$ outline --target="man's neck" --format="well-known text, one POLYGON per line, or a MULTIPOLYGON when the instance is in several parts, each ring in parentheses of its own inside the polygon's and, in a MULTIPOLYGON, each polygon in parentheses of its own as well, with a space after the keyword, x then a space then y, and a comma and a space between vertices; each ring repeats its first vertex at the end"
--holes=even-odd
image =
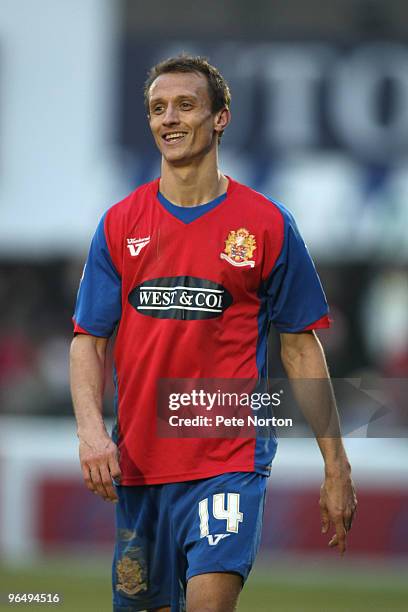
POLYGON ((200 163, 196 165, 191 164, 187 166, 178 167, 168 164, 164 159, 162 162, 162 170, 159 189, 166 199, 175 204, 182 206, 193 206, 211 201, 226 192, 228 185, 228 180, 219 170, 217 164, 212 164, 200 163))

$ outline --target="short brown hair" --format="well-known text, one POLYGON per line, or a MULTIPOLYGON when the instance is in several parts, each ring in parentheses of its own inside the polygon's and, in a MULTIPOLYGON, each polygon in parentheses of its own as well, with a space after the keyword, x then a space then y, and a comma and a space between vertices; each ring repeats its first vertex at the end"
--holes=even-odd
POLYGON ((149 91, 152 84, 156 78, 165 73, 182 72, 187 73, 194 72, 203 74, 207 80, 209 93, 211 102, 212 112, 215 113, 224 108, 229 108, 231 100, 231 96, 228 84, 217 68, 210 64, 207 58, 200 56, 193 56, 185 54, 181 54, 177 56, 169 58, 157 64, 150 69, 149 73, 144 85, 144 100, 146 109, 149 115, 149 91))

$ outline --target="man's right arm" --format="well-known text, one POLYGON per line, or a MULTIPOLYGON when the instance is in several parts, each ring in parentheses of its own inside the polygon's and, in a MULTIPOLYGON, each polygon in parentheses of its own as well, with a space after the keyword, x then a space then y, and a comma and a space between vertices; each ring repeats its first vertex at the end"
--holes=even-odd
POLYGON ((79 452, 82 472, 87 488, 109 501, 118 501, 113 484, 111 479, 119 479, 121 475, 118 459, 118 449, 107 432, 103 419, 102 407, 103 403, 104 379, 104 368, 108 339, 79 333, 72 341, 70 355, 71 391, 77 424, 77 430, 79 441, 79 452))

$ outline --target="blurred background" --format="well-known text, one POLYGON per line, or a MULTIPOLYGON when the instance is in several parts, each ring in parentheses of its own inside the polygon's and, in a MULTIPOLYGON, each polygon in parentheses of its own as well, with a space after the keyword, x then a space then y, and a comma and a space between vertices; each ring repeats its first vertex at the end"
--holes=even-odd
MULTIPOLYGON (((143 83, 151 64, 181 51, 204 54, 225 74, 232 91, 232 122, 220 145, 222 171, 285 204, 295 215, 325 287, 334 322, 331 331, 320 333, 333 377, 371 381, 387 378, 407 382, 408 366, 408 6, 405 0, 275 0, 207 0, 204 6, 182 0, 147 3, 136 0, 2 0, 0 16, 0 592, 31 590, 62 591, 66 610, 109 610, 109 558, 113 535, 113 509, 89 493, 81 483, 67 377, 71 321, 79 280, 92 234, 102 213, 136 187, 159 174, 160 160, 149 133, 142 98, 143 83)), ((347 556, 339 560, 319 534, 318 492, 323 465, 313 440, 283 440, 272 472, 260 558, 239 610, 406 610, 408 591, 401 577, 408 567, 408 474, 407 395, 399 390, 392 399, 399 415, 397 436, 371 438, 351 436, 346 442, 359 491, 360 504, 347 556)), ((272 376, 280 375, 277 338, 271 335, 272 376)), ((111 415, 112 388, 107 367, 106 415, 111 415)))

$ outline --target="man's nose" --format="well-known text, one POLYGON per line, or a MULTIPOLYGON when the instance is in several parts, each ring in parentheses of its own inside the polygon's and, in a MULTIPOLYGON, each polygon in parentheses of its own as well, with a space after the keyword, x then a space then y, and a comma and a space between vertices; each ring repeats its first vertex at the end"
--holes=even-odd
POLYGON ((165 114, 163 118, 163 124, 166 125, 174 124, 179 122, 178 112, 175 106, 171 104, 169 104, 166 109, 165 114))

